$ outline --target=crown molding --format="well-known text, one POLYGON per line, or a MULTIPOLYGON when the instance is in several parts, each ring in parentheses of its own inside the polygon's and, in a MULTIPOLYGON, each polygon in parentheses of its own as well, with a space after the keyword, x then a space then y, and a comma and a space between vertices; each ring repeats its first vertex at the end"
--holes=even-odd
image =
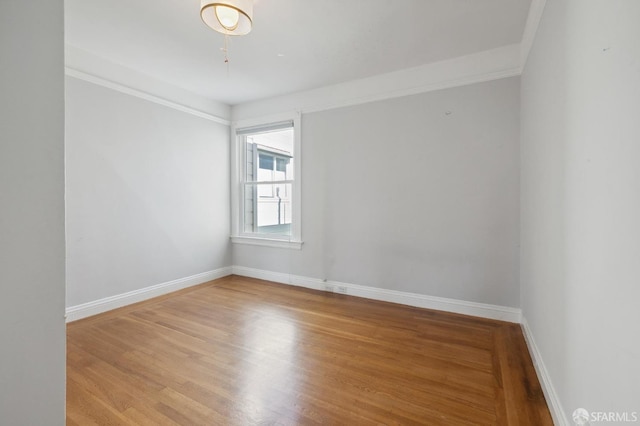
POLYGON ((532 0, 529 10, 521 42, 481 52, 421 66, 311 90, 232 106, 231 113, 232 120, 239 120, 257 117, 269 113, 298 109, 305 113, 315 112, 422 93, 521 75, 523 71, 545 8, 546 0, 532 0))
POLYGON ((65 71, 66 75, 156 103, 229 126, 230 122, 230 106, 207 98, 180 88, 142 73, 93 54, 85 50, 66 44, 65 49, 65 71))
POLYGON ((223 125, 230 126, 230 121, 205 112, 200 111, 172 101, 158 97, 154 95, 113 82, 69 67, 65 67, 65 75, 98 85, 104 87, 132 96, 174 109, 186 113, 215 122, 223 125))
POLYGON ((107 61, 77 47, 66 45, 65 58, 67 75, 88 81, 227 125, 232 121, 249 119, 280 112, 299 110, 303 113, 311 113, 461 86, 521 75, 526 64, 547 0, 532 0, 529 10, 521 42, 485 51, 388 73, 319 88, 231 106, 192 94, 163 82, 156 81, 138 72, 107 61))
POLYGON ((534 42, 538 27, 540 23, 544 10, 546 4, 546 0, 532 0, 524 30, 522 40, 520 44, 520 58, 521 74, 524 70, 529 54, 534 42))
POLYGON ((305 113, 315 112, 405 96, 520 75, 520 44, 515 44, 425 65, 320 88, 238 105, 232 106, 232 121, 258 117, 262 115, 298 109, 305 113))

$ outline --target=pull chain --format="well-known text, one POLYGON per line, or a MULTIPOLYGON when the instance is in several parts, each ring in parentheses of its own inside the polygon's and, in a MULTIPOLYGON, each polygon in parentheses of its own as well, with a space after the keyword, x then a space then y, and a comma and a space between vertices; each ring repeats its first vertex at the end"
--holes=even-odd
POLYGON ((227 70, 227 78, 229 75, 229 60, 228 53, 229 49, 228 48, 229 40, 229 36, 225 34, 224 37, 224 42, 223 46, 220 50, 223 52, 224 56, 224 62, 226 66, 227 70))

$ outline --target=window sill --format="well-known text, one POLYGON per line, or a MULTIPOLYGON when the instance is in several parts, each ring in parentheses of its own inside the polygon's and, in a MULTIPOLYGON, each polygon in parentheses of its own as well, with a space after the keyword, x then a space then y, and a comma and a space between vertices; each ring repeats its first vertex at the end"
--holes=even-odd
POLYGON ((303 243, 302 241, 283 240, 279 239, 273 239, 258 237, 236 236, 231 236, 231 242, 235 244, 243 244, 254 245, 278 248, 285 248, 290 249, 301 250, 303 243))

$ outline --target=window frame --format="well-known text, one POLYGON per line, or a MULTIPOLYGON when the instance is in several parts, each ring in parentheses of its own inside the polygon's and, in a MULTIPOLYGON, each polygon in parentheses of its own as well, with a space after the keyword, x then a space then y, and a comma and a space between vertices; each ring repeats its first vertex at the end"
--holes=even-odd
POLYGON ((231 126, 230 138, 231 148, 231 239, 232 243, 257 245, 281 248, 302 249, 302 214, 301 210, 302 202, 302 184, 301 115, 300 111, 286 113, 267 116, 253 119, 234 121, 231 126), (244 206, 243 187, 246 181, 246 159, 245 135, 238 135, 238 131, 245 132, 254 128, 256 132, 286 122, 292 123, 294 137, 293 158, 294 162, 292 184, 292 212, 291 235, 265 234, 244 232, 244 217, 245 211, 244 206))

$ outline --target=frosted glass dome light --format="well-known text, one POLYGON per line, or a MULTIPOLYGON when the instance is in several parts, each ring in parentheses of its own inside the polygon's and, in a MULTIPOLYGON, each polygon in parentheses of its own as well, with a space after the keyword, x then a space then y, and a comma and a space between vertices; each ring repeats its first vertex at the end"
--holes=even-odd
POLYGON ((206 25, 219 32, 226 35, 244 35, 250 32, 252 28, 253 6, 253 0, 201 0, 201 16, 206 25))

